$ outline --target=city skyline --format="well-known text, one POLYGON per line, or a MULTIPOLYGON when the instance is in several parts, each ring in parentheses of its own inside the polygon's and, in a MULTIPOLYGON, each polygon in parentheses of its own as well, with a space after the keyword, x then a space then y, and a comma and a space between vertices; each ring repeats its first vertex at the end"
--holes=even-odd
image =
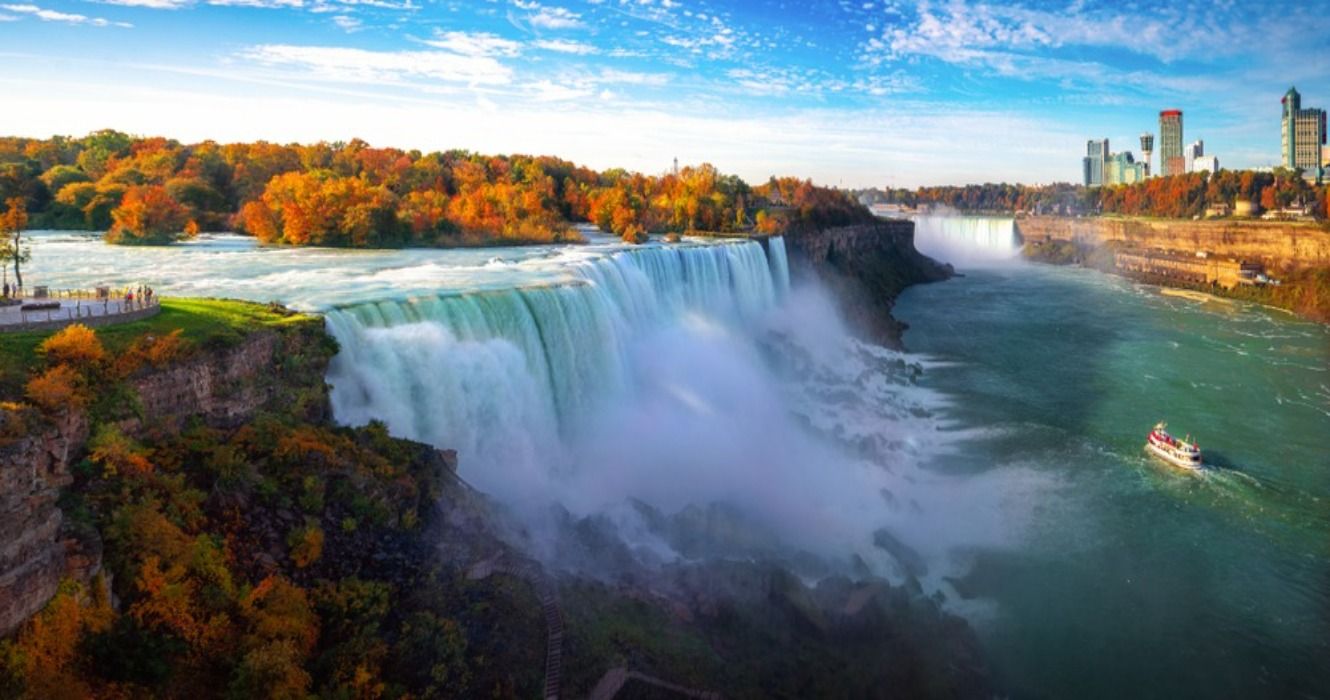
POLYGON ((789 172, 832 185, 905 187, 990 181, 1075 182, 1079 174, 1065 154, 1083 148, 1086 133, 1129 144, 1165 105, 1184 110, 1189 134, 1204 134, 1233 168, 1268 166, 1280 159, 1277 100, 1292 83, 1315 105, 1330 99, 1330 17, 1294 2, 1258 8, 1189 3, 1151 7, 1093 2, 1004 4, 982 3, 830 2, 808 6, 777 2, 693 2, 685 0, 510 0, 422 3, 412 0, 107 0, 0 1, 0 33, 6 43, 0 77, 8 94, 4 133, 41 137, 107 128, 182 139, 302 141, 364 139, 379 146, 552 154, 600 168, 618 166, 663 173, 676 155, 684 163, 709 162, 754 181, 789 172))

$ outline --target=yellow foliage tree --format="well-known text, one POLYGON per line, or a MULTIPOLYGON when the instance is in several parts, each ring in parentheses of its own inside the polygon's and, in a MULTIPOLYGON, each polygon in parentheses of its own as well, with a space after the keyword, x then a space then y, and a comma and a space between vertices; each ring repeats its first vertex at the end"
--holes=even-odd
POLYGON ((80 376, 70 365, 61 364, 49 369, 41 375, 30 380, 26 386, 26 395, 30 401, 46 411, 54 412, 69 409, 77 409, 86 406, 87 398, 80 384, 80 376))
POLYGON ((75 324, 66 327, 45 340, 40 346, 40 350, 51 364, 68 364, 80 368, 101 361, 105 355, 104 348, 93 330, 82 324, 75 324))

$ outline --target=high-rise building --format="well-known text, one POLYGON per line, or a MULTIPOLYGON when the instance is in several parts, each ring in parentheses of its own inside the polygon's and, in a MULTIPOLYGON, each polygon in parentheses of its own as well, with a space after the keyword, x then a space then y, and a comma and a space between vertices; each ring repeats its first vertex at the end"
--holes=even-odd
POLYGON ((1218 172, 1219 168, 1219 163, 1217 157, 1213 155, 1203 155, 1194 159, 1192 166, 1192 172, 1200 173, 1201 172, 1218 172))
POLYGON ((1171 109, 1160 112, 1160 153, 1161 175, 1166 176, 1181 174, 1186 171, 1183 150, 1183 114, 1181 110, 1171 109))
POLYGON ((1135 162, 1133 155, 1129 152, 1123 152, 1110 155, 1106 161, 1105 170, 1105 185, 1131 184, 1142 181, 1146 178, 1144 164, 1135 162))
POLYGON ((1322 175, 1321 148, 1326 142, 1327 131, 1326 120, 1326 111, 1322 109, 1302 108, 1300 94, 1292 86, 1282 99, 1281 140, 1282 165, 1289 168, 1301 168, 1306 173, 1318 178, 1322 175))
POLYGON ((1147 179, 1150 175, 1152 153, 1154 149, 1154 135, 1148 132, 1140 134, 1140 143, 1142 155, 1142 163, 1144 171, 1144 175, 1147 179))
POLYGON ((1105 184, 1105 163, 1109 154, 1109 139, 1093 140, 1087 141, 1086 155, 1083 159, 1083 184, 1088 187, 1097 187, 1105 184))
POLYGON ((1201 139, 1186 146, 1183 153, 1186 172, 1194 172, 1194 162, 1204 155, 1204 145, 1201 139))

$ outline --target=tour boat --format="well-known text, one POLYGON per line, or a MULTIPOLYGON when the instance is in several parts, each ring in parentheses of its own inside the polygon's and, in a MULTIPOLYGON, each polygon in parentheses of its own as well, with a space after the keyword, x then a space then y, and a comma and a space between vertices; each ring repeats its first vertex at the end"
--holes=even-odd
POLYGON ((1167 433, 1165 422, 1159 422, 1147 436, 1146 450, 1174 466, 1199 472, 1203 465, 1201 452, 1198 445, 1190 440, 1190 436, 1185 439, 1178 439, 1167 433))

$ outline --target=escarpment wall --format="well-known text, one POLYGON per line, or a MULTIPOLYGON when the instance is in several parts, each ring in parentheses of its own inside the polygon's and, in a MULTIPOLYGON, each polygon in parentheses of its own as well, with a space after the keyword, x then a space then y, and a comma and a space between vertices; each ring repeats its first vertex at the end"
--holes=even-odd
MULTIPOLYGON (((60 490, 72 481, 70 467, 73 456, 88 437, 88 423, 81 411, 62 415, 45 430, 33 431, 0 449, 0 636, 9 633, 44 605, 55 593, 59 582, 67 573, 62 513, 57 506, 60 490)), ((91 578, 101 567, 98 563, 87 567, 86 577, 91 578)))
POLYGON ((882 220, 876 222, 818 230, 797 230, 785 234, 792 272, 796 277, 813 275, 832 288, 845 319, 872 339, 893 348, 900 348, 904 325, 891 316, 890 312, 898 295, 910 285, 945 279, 953 274, 951 266, 941 264, 920 253, 914 246, 914 223, 907 220, 882 220))
POLYGON ((1078 218, 1035 216, 1017 219, 1017 229, 1026 243, 1037 243, 1048 240, 1070 241, 1082 247, 1097 247, 1109 242, 1118 242, 1137 248, 1172 250, 1190 254, 1199 251, 1261 263, 1278 269, 1330 266, 1330 233, 1313 224, 1235 220, 1167 220, 1091 217, 1078 218))
MULTIPOLYGON (((70 467, 82 458, 90 429, 88 416, 77 411, 68 413, 8 444, 0 445, 0 636, 7 635, 47 603, 64 577, 88 582, 101 570, 100 545, 92 534, 72 532, 57 505, 60 490, 72 482, 70 467)), ((327 398, 323 379, 332 350, 318 320, 284 333, 266 331, 249 334, 232 347, 203 349, 189 359, 158 369, 149 370, 129 380, 141 407, 138 415, 118 423, 130 436, 177 429, 185 420, 197 416, 216 427, 232 427, 253 417, 261 409, 306 398, 304 407, 313 419, 327 415, 327 398)))

